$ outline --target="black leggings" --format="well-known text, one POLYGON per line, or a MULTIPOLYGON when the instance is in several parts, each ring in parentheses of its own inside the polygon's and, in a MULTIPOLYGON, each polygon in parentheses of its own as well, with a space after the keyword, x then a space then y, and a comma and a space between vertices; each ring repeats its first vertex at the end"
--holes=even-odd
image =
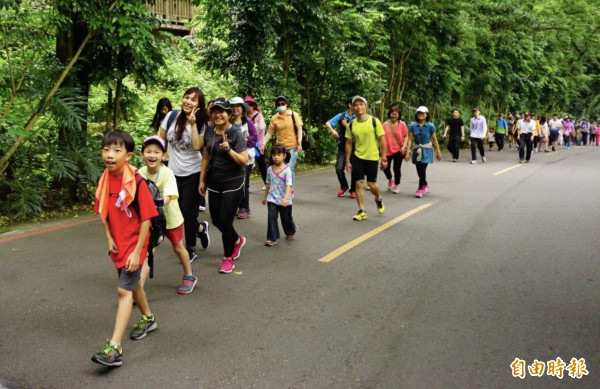
POLYGON ((425 186, 428 184, 426 180, 426 171, 428 164, 420 162, 415 163, 416 167, 416 168, 419 179, 419 189, 423 188, 425 186))
POLYGON ((246 178, 243 197, 242 198, 239 205, 239 210, 242 211, 250 211, 249 200, 250 176, 254 165, 247 165, 246 168, 246 178))
POLYGON ((221 231, 224 253, 224 257, 231 257, 234 249, 235 243, 239 237, 233 225, 235 217, 235 212, 243 195, 245 182, 244 177, 228 181, 224 183, 219 182, 215 183, 209 183, 208 188, 208 192, 209 208, 213 225, 221 231))
POLYGON ((255 165, 257 165, 260 174, 264 185, 265 183, 266 185, 267 169, 267 165, 265 156, 261 154, 260 157, 255 157, 255 165))
POLYGON ((387 157, 388 162, 387 167, 383 170, 385 175, 388 180, 392 178, 391 170, 393 163, 394 181, 395 185, 399 185, 401 178, 401 166, 403 157, 399 152, 387 157))
POLYGON ((185 176, 176 176, 177 187, 179 194, 178 201, 180 209, 184 219, 184 227, 185 243, 186 247, 196 247, 196 238, 199 226, 198 219, 200 200, 200 195, 198 190, 200 177, 200 172, 185 176))

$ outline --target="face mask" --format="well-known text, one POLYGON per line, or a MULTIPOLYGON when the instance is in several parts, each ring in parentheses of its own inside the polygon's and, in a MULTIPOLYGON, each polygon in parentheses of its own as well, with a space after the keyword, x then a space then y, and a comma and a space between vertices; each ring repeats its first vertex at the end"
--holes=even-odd
POLYGON ((286 111, 287 107, 288 106, 284 105, 282 106, 277 106, 277 111, 282 113, 286 111))

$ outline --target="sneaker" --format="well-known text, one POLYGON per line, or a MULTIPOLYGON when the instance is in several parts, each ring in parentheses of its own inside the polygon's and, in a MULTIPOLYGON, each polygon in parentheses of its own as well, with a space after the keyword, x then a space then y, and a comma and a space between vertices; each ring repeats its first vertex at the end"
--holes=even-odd
POLYGON ((192 292, 194 288, 197 283, 197 277, 193 274, 189 276, 184 274, 182 284, 178 289, 178 293, 181 294, 188 294, 192 292))
POLYGON ((423 186, 422 191, 424 193, 428 193, 429 189, 430 189, 430 185, 428 184, 427 184, 423 186))
POLYGON ((277 244, 277 241, 267 240, 266 240, 264 244, 264 245, 269 247, 273 246, 277 244))
POLYGON ((362 210, 359 210, 356 215, 353 216, 353 220, 358 221, 366 220, 367 219, 367 215, 366 211, 362 210))
POLYGON ((147 333, 153 331, 157 328, 157 324, 153 315, 149 317, 142 315, 140 319, 137 324, 135 324, 130 334, 130 339, 137 340, 142 339, 146 337, 147 333))
POLYGON ((390 191, 391 191, 392 188, 394 184, 394 179, 392 178, 391 177, 388 181, 387 190, 390 191))
POLYGON ((355 192, 351 192, 350 194, 350 198, 352 199, 356 199, 356 194, 355 192))
POLYGON ((298 227, 296 226, 294 234, 288 235, 286 236, 286 240, 293 240, 295 236, 295 235, 298 231, 298 227))
POLYGON ((107 339, 107 342, 103 349, 94 354, 91 359, 93 362, 107 366, 114 367, 118 367, 122 365, 122 347, 107 339))
POLYGON ((200 204, 199 209, 200 212, 204 212, 206 209, 207 208, 203 205, 201 205, 200 204))
POLYGON ((522 163, 520 164, 524 163, 524 160, 520 160, 519 163, 522 163))
POLYGON ((186 248, 187 252, 188 251, 190 262, 191 263, 195 260, 197 259, 197 255, 195 247, 191 248, 186 248))
POLYGON ((472 164, 477 164, 477 161, 475 160, 473 160, 469 163, 472 164))
POLYGON ((399 187, 399 185, 394 185, 392 189, 392 191, 394 194, 398 194, 400 192, 399 187))
POLYGON ((544 152, 547 153, 550 151, 547 149, 545 149, 544 152))
POLYGON ((424 197, 423 196, 423 191, 422 189, 418 189, 415 193, 415 197, 420 198, 424 197))
POLYGON ((341 197, 345 194, 346 190, 342 189, 340 189, 337 194, 337 197, 341 197))
POLYGON ((263 191, 267 190, 266 189, 266 185, 263 185, 261 189, 263 191))
POLYGON ((241 248, 245 245, 246 241, 246 238, 242 236, 239 236, 239 242, 235 244, 231 259, 235 260, 239 258, 241 253, 241 248))
POLYGON ((250 215, 250 211, 248 210, 240 210, 238 213, 237 218, 240 219, 247 219, 250 215))
POLYGON ((204 227, 198 231, 197 235, 200 241, 201 245, 203 249, 207 249, 208 248, 210 244, 209 228, 209 224, 207 221, 203 221, 199 224, 204 227))
POLYGON ((487 160, 486 156, 482 156, 482 161, 484 164, 487 160))
POLYGON ((455 158, 454 157, 452 161, 455 162, 457 162, 459 160, 455 158))
POLYGON ((219 272, 225 274, 231 273, 235 268, 234 261, 231 257, 224 257, 222 261, 222 263, 220 267, 219 272))
POLYGON ((377 210, 379 214, 383 214, 385 209, 385 208, 382 197, 378 200, 375 200, 377 206, 377 210))

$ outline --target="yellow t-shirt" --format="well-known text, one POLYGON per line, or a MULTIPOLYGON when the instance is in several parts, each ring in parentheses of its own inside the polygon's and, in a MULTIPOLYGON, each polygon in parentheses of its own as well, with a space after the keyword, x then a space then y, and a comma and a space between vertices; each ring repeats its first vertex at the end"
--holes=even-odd
MULTIPOLYGON (((296 148, 300 140, 297 137, 297 131, 294 127, 294 124, 292 118, 292 111, 287 108, 285 115, 276 114, 271 117, 269 126, 269 130, 275 132, 277 139, 277 143, 280 143, 284 145, 285 149, 296 148)), ((303 123, 299 115, 295 112, 294 112, 296 127, 298 129, 302 127, 303 123)))
POLYGON ((144 166, 137 170, 139 174, 146 179, 149 179, 155 182, 163 198, 170 197, 170 201, 164 208, 167 229, 173 229, 183 224, 184 220, 178 204, 178 191, 176 179, 174 173, 168 167, 161 165, 157 175, 148 175, 147 166, 144 166))
POLYGON ((356 117, 348 127, 346 131, 346 138, 352 139, 355 150, 354 155, 361 159, 371 161, 376 161, 380 159, 379 150, 379 137, 384 136, 385 133, 382 124, 379 119, 375 118, 376 124, 376 129, 373 128, 372 117, 369 115, 367 119, 363 121, 359 121, 356 117))

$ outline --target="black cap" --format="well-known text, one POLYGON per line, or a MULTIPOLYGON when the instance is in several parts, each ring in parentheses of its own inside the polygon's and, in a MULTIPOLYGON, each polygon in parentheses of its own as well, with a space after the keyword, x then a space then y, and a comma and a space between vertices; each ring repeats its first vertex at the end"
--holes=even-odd
POLYGON ((219 108, 223 110, 227 111, 231 113, 231 106, 229 102, 224 98, 220 97, 215 100, 214 101, 212 107, 211 105, 210 111, 214 110, 215 108, 219 108))
POLYGON ((285 101, 287 104, 288 102, 287 98, 283 95, 278 96, 275 100, 275 104, 276 104, 280 101, 285 101))

